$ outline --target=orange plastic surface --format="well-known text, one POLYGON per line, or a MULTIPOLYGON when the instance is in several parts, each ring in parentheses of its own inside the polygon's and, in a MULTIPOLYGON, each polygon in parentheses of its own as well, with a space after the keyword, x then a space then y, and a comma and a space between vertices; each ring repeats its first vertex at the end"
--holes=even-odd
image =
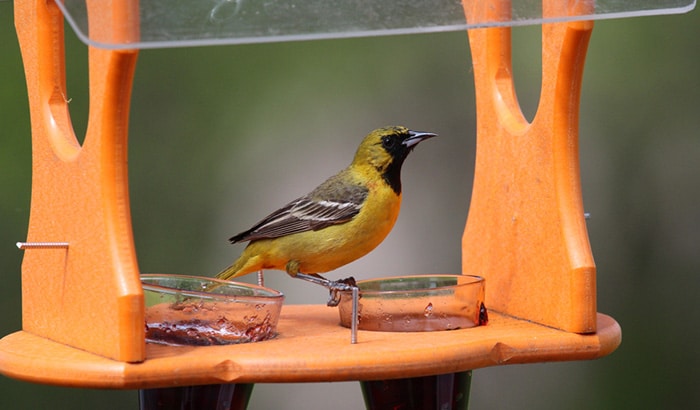
MULTIPOLYGON (((26 249, 22 266, 22 295, 23 329, 34 334, 108 357, 125 361, 141 361, 145 357, 143 296, 132 236, 127 179, 127 130, 132 78, 137 55, 136 51, 116 52, 89 48, 90 102, 87 132, 81 148, 74 133, 69 113, 65 77, 63 17, 53 1, 39 0, 15 1, 15 22, 25 68, 31 114, 33 159, 31 209, 27 242, 69 242, 68 249, 26 249)), ((135 22, 111 25, 111 21, 122 22, 120 15, 129 2, 112 2, 110 7, 97 0, 100 19, 91 20, 91 30, 107 30, 124 39, 135 33, 135 22)))
MULTIPOLYGON (((591 21, 542 25, 542 86, 538 110, 532 122, 528 122, 521 112, 514 87, 511 60, 511 28, 474 29, 469 31, 476 88, 477 123, 477 145, 475 175, 468 219, 463 238, 463 272, 486 277, 486 300, 490 308, 518 317, 577 333, 596 332, 596 270, 590 247, 585 223, 579 174, 578 141, 579 98, 586 50, 593 26, 591 21)), ((467 17, 476 19, 484 13, 501 13, 510 7, 507 1, 464 0, 467 17)), ((542 12, 545 16, 556 7, 582 6, 589 2, 544 0, 542 12)), ((579 13, 584 10, 570 9, 569 13, 579 13)))
MULTIPOLYGON (((478 29, 469 31, 477 92, 478 144, 473 197, 463 241, 463 272, 485 276, 490 320, 489 326, 446 332, 416 333, 359 332, 359 344, 349 344, 349 331, 339 326, 337 312, 324 306, 285 306, 277 339, 261 343, 231 346, 177 348, 145 344, 143 295, 132 235, 127 180, 127 130, 130 93, 137 52, 89 49, 90 107, 87 135, 81 148, 74 135, 68 111, 63 46, 63 18, 51 0, 15 0, 15 18, 27 79, 32 124, 33 180, 28 242, 69 242, 67 249, 27 249, 22 267, 23 330, 0 339, 0 372, 23 380, 69 386, 133 388, 225 382, 279 382, 364 380, 437 374, 504 364, 596 358, 610 353, 620 344, 620 328, 614 320, 595 311, 595 271, 583 217, 577 155, 578 103, 585 52, 593 24, 587 22, 548 24, 543 27, 543 80, 541 104, 533 123, 528 123, 520 112, 512 83, 509 28, 478 29)), ((138 37, 137 23, 126 10, 137 1, 106 2, 87 0, 91 30, 102 30, 125 41, 138 37)), ((508 4, 501 1, 463 1, 470 19, 508 4)), ((545 12, 562 1, 545 0, 545 12)))
POLYGON ((340 326, 337 309, 317 305, 311 306, 293 305, 283 307, 278 338, 263 342, 237 345, 200 347, 173 347, 147 344, 147 360, 142 363, 126 363, 111 360, 46 340, 25 332, 19 332, 0 339, 0 369, 9 376, 38 383, 101 388, 140 388, 238 382, 313 382, 387 379, 447 373, 498 365, 551 361, 595 359, 611 353, 620 344, 620 327, 609 317, 599 313, 597 334, 583 335, 566 332, 493 313, 488 326, 460 330, 424 333, 400 333, 359 331, 357 344, 349 344, 350 330, 340 326))

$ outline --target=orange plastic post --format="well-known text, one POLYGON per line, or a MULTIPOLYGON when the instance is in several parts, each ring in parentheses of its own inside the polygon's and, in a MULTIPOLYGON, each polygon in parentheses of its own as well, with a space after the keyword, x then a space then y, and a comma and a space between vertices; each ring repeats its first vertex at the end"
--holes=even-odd
MULTIPOLYGON (((109 358, 132 362, 145 360, 144 321, 144 304, 131 228, 127 173, 127 135, 130 94, 137 52, 89 49, 90 102, 87 132, 82 147, 77 141, 71 123, 66 90, 63 17, 53 0, 16 0, 15 5, 15 22, 25 68, 31 115, 33 156, 31 209, 27 242, 68 242, 66 249, 26 248, 22 268, 22 296, 23 330, 37 335, 109 358)), ((137 3, 128 1, 110 2, 88 1, 91 33, 99 30, 102 37, 111 36, 124 40, 136 39, 138 22, 128 19, 138 16, 137 3)))
MULTIPOLYGON (((542 85, 538 110, 531 123, 526 120, 520 110, 513 82, 511 59, 511 28, 489 28, 469 30, 476 90, 477 120, 477 145, 475 175, 468 219, 463 238, 463 272, 486 276, 488 307, 510 315, 572 332, 587 333, 596 331, 596 270, 588 239, 581 194, 578 153, 579 100, 585 56, 593 25, 590 21, 542 24, 542 85)), ((490 1, 464 0, 463 4, 468 22, 478 22, 489 13, 509 14, 511 1, 490 1)), ((580 7, 592 7, 592 2, 544 0, 543 16, 563 7, 570 14, 582 14, 580 7)))

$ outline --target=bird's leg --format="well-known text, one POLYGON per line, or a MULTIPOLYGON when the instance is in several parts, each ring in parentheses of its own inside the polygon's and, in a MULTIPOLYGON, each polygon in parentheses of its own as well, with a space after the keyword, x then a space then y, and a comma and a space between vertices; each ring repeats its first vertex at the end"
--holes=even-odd
POLYGON ((325 278, 320 275, 312 273, 310 274, 298 273, 295 277, 328 288, 330 293, 327 305, 333 307, 338 305, 340 301, 339 291, 352 291, 352 287, 356 287, 354 278, 351 277, 337 281, 332 281, 325 278))
POLYGON ((352 287, 356 287, 355 279, 351 277, 337 281, 332 281, 327 279, 316 273, 303 273, 299 272, 299 262, 294 260, 287 262, 286 269, 287 273, 292 277, 301 279, 327 288, 330 292, 329 299, 327 303, 328 306, 333 307, 338 305, 340 301, 339 291, 352 291, 352 287))

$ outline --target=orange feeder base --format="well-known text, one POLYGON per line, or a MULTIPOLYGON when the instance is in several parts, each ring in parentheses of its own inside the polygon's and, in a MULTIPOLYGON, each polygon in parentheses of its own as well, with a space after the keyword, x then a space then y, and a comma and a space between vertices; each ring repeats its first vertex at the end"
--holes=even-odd
POLYGON ((143 363, 129 363, 112 360, 39 337, 27 332, 18 332, 4 338, 0 344, 0 360, 3 372, 8 376, 37 383, 100 388, 134 389, 224 383, 284 383, 395 379, 449 373, 498 365, 593 359, 607 355, 616 349, 620 342, 620 328, 612 318, 601 314, 597 315, 598 332, 582 336, 491 312, 488 326, 459 330, 426 333, 416 332, 400 333, 359 331, 357 344, 349 344, 349 330, 340 326, 336 309, 316 305, 291 305, 283 308, 278 328, 279 337, 265 342, 227 346, 181 347, 147 344, 146 359, 143 363))

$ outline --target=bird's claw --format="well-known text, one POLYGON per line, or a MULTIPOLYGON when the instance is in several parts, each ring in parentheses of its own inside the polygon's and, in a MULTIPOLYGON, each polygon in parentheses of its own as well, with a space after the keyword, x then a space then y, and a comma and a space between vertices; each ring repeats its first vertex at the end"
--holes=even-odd
POLYGON ((330 307, 336 307, 339 303, 341 298, 339 292, 344 291, 352 291, 353 288, 357 287, 355 279, 352 276, 347 278, 336 281, 330 281, 329 286, 329 299, 326 305, 330 307))

